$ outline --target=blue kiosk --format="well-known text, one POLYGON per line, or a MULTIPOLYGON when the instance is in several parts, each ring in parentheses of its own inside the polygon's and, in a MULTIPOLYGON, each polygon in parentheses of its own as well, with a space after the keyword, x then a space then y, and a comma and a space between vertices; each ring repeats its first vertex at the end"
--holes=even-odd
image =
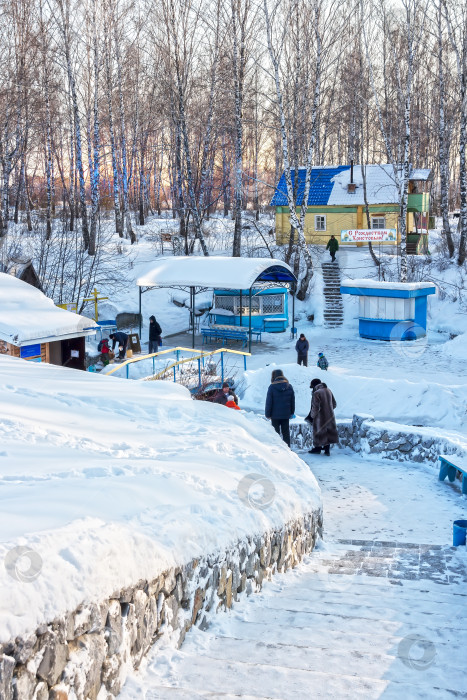
MULTIPOLYGON (((251 299, 251 326, 253 330, 269 332, 284 332, 288 326, 288 288, 283 287, 265 288, 257 288, 253 287, 251 299)), ((249 289, 238 290, 214 289, 214 304, 210 314, 216 325, 226 325, 244 327, 249 328, 249 289)))
POLYGON ((414 283, 382 282, 366 279, 358 280, 344 280, 341 285, 341 294, 359 295, 359 333, 362 338, 390 341, 405 341, 416 340, 426 335, 427 317, 427 296, 436 292, 436 288, 433 283, 425 282, 414 283))

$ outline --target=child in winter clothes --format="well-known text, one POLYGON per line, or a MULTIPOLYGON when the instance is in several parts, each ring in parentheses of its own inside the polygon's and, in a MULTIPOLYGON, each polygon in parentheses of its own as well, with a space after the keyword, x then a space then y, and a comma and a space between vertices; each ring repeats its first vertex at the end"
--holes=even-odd
POLYGON ((101 354, 100 359, 104 366, 104 367, 108 365, 110 361, 110 354, 109 341, 107 338, 103 338, 98 345, 98 350, 101 354))
POLYGON ((329 364, 324 354, 325 353, 320 352, 319 354, 318 352, 318 357, 317 366, 321 369, 326 371, 328 368, 329 364))
POLYGON ((235 401, 235 397, 233 395, 229 395, 228 398, 227 402, 225 404, 226 407, 232 408, 236 410, 241 410, 239 406, 237 405, 235 401))

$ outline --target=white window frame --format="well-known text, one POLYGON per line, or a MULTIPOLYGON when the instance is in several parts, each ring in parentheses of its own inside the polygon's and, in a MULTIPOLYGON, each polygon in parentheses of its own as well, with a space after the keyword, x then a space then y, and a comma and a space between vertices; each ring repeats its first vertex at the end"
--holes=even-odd
POLYGON ((322 232, 327 230, 327 226, 326 215, 318 214, 320 215, 315 215, 314 219, 315 225, 315 231, 320 232, 322 232), (320 227, 318 227, 318 219, 323 219, 324 221, 324 228, 320 227))
POLYGON ((371 221, 371 229, 374 230, 381 230, 386 229, 386 218, 382 216, 372 216, 371 221), (383 221, 383 225, 380 225, 376 226, 373 224, 377 221, 379 222, 383 221))

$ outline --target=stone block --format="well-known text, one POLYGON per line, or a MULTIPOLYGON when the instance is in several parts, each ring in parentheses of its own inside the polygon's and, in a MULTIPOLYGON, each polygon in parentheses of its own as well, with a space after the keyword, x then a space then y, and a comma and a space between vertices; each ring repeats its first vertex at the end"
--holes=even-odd
MULTIPOLYGON (((33 700, 49 700, 49 691, 48 687, 46 683, 41 681, 36 687, 34 697, 33 695, 33 700)), ((65 700, 68 700, 68 695, 65 695, 65 700)))
POLYGON ((227 579, 225 589, 225 595, 226 605, 229 609, 232 605, 232 573, 231 571, 227 579))
POLYGON ((202 588, 197 588, 194 596, 192 613, 191 622, 192 626, 196 622, 199 613, 202 608, 205 597, 205 592, 202 588))
MULTIPOLYGON (((13 700, 23 700, 28 698, 32 698, 37 684, 36 676, 24 666, 20 666, 17 670, 15 676, 15 683, 13 691, 13 700)), ((0 691, 0 697, 3 697, 1 693, 0 691)))
POLYGON ((105 628, 105 635, 108 647, 108 655, 111 656, 119 651, 121 645, 123 630, 121 608, 121 603, 117 600, 110 601, 105 628))
POLYGON ((27 662, 32 656, 36 648, 37 640, 36 634, 31 636, 25 639, 19 638, 17 639, 11 654, 15 659, 18 664, 26 664, 27 662))
POLYGON ((12 680, 13 676, 13 671, 16 665, 16 661, 13 657, 2 655, 0 658, 0 698, 3 700, 12 700, 13 698, 12 680))
POLYGON ((91 634, 85 634, 77 640, 78 646, 78 650, 73 660, 76 664, 77 670, 74 683, 76 687, 80 689, 83 698, 91 700, 96 700, 102 684, 101 677, 102 666, 107 652, 107 646, 104 631, 99 633, 91 634), (87 672, 83 675, 83 669, 87 672))
POLYGON ((39 649, 38 654, 43 654, 42 659, 37 670, 37 674, 39 678, 47 682, 49 686, 55 685, 64 669, 68 659, 68 647, 65 637, 65 629, 58 631, 50 630, 39 638, 39 649))
POLYGON ((69 700, 69 695, 67 691, 62 688, 52 688, 49 694, 45 697, 48 697, 48 700, 69 700))

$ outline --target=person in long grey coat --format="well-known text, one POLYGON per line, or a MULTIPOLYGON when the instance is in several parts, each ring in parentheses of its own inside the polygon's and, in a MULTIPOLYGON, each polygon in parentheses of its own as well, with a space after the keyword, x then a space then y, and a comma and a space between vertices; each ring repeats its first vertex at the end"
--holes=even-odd
POLYGON ((310 385, 312 392, 312 397, 310 415, 313 421, 313 447, 309 452, 313 454, 319 454, 323 449, 326 456, 330 456, 330 445, 338 443, 338 434, 334 411, 336 407, 336 402, 332 393, 325 383, 318 379, 313 379, 310 385))

